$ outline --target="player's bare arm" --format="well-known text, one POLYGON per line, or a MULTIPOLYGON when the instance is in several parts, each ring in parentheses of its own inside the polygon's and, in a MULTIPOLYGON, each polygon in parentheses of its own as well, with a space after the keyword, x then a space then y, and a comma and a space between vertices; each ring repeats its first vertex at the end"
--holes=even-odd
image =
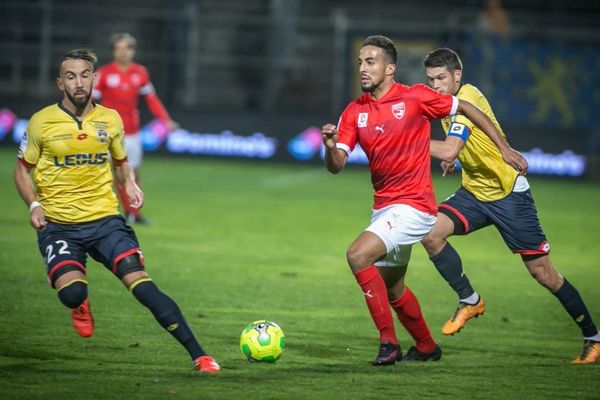
POLYGON ((430 150, 431 156, 437 159, 444 161, 448 163, 454 162, 458 156, 465 144, 465 141, 461 138, 453 136, 447 136, 445 141, 435 140, 430 140, 430 150))
POLYGON ((331 124, 327 124, 322 127, 321 131, 324 145, 325 145, 325 161, 326 167, 331 173, 336 174, 342 171, 345 166, 348 156, 345 151, 336 147, 338 138, 338 133, 335 125, 331 124))
POLYGON ((128 162, 124 161, 115 163, 114 169, 116 178, 119 183, 124 186, 132 207, 138 209, 142 207, 144 202, 144 197, 143 193, 135 181, 135 175, 133 170, 128 162))
POLYGON ((517 151, 512 149, 492 122, 483 112, 473 105, 465 100, 459 99, 458 112, 464 115, 486 134, 499 149, 505 162, 510 165, 518 171, 524 174, 527 170, 528 165, 526 159, 517 151))
POLYGON ((30 210, 30 223, 33 228, 42 231, 46 226, 45 214, 40 203, 36 201, 33 185, 30 175, 31 169, 28 169, 24 164, 17 160, 14 170, 14 179, 18 193, 21 197, 26 205, 30 210))

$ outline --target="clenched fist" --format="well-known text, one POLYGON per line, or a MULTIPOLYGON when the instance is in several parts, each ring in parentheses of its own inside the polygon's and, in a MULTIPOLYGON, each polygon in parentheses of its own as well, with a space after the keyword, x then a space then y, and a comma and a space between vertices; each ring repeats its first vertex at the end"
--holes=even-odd
POLYGON ((330 150, 334 149, 336 146, 338 137, 338 133, 335 125, 331 124, 325 124, 321 129, 322 136, 325 147, 330 150))

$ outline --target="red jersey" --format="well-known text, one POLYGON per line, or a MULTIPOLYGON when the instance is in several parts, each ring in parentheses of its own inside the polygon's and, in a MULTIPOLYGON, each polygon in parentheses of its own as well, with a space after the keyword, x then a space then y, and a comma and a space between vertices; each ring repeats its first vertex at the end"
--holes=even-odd
POLYGON ((437 92, 422 84, 410 86, 394 83, 388 92, 379 100, 375 100, 370 94, 366 93, 348 105, 341 115, 338 127, 339 136, 337 146, 349 154, 358 142, 368 157, 372 184, 375 191, 373 209, 380 209, 393 204, 406 204, 432 215, 437 215, 437 205, 435 200, 431 178, 430 157, 430 120, 445 117, 456 113, 459 99, 450 95, 437 92))
POLYGON ((127 134, 134 134, 138 132, 140 127, 140 123, 138 106, 139 96, 144 96, 150 110, 155 117, 167 121, 170 117, 166 110, 158 97, 150 80, 150 77, 145 67, 139 64, 133 63, 129 65, 127 69, 123 70, 115 62, 101 67, 98 71, 98 78, 93 93, 94 99, 100 99, 103 106, 114 109, 119 113, 123 121, 125 132, 127 134))

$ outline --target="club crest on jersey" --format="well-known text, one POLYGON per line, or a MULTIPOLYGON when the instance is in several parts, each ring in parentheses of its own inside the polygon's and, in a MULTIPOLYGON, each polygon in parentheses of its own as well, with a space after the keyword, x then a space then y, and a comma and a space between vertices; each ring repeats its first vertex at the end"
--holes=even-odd
POLYGON ((363 128, 367 127, 368 117, 368 113, 359 113, 358 118, 358 124, 357 122, 358 128, 363 128))
POLYGON ((106 143, 108 140, 109 136, 107 131, 105 130, 98 130, 97 133, 98 139, 100 143, 106 143))
POLYGON ((398 119, 402 119, 405 113, 405 104, 404 102, 400 102, 391 106, 392 114, 393 112, 394 117, 398 119))

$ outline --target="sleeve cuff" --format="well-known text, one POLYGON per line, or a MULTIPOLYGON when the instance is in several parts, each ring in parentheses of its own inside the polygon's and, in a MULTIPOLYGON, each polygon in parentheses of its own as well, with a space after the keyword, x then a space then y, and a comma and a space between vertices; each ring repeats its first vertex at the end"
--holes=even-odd
POLYGON ((459 101, 458 97, 454 96, 452 96, 452 107, 450 111, 449 115, 453 115, 457 113, 459 101))
POLYGON ((336 146, 336 148, 341 149, 346 152, 347 155, 349 156, 352 151, 350 147, 347 145, 343 143, 337 143, 336 146))
POLYGON ((27 168, 30 169, 35 168, 36 165, 34 164, 32 164, 26 161, 22 158, 18 157, 18 161, 27 168))
POLYGON ((115 165, 119 165, 125 162, 127 162, 127 157, 125 157, 122 159, 117 159, 113 157, 113 161, 115 165))
POLYGON ((150 95, 148 94, 153 94, 155 91, 153 86, 152 83, 148 83, 141 88, 140 87, 139 93, 140 95, 145 96, 150 95))

